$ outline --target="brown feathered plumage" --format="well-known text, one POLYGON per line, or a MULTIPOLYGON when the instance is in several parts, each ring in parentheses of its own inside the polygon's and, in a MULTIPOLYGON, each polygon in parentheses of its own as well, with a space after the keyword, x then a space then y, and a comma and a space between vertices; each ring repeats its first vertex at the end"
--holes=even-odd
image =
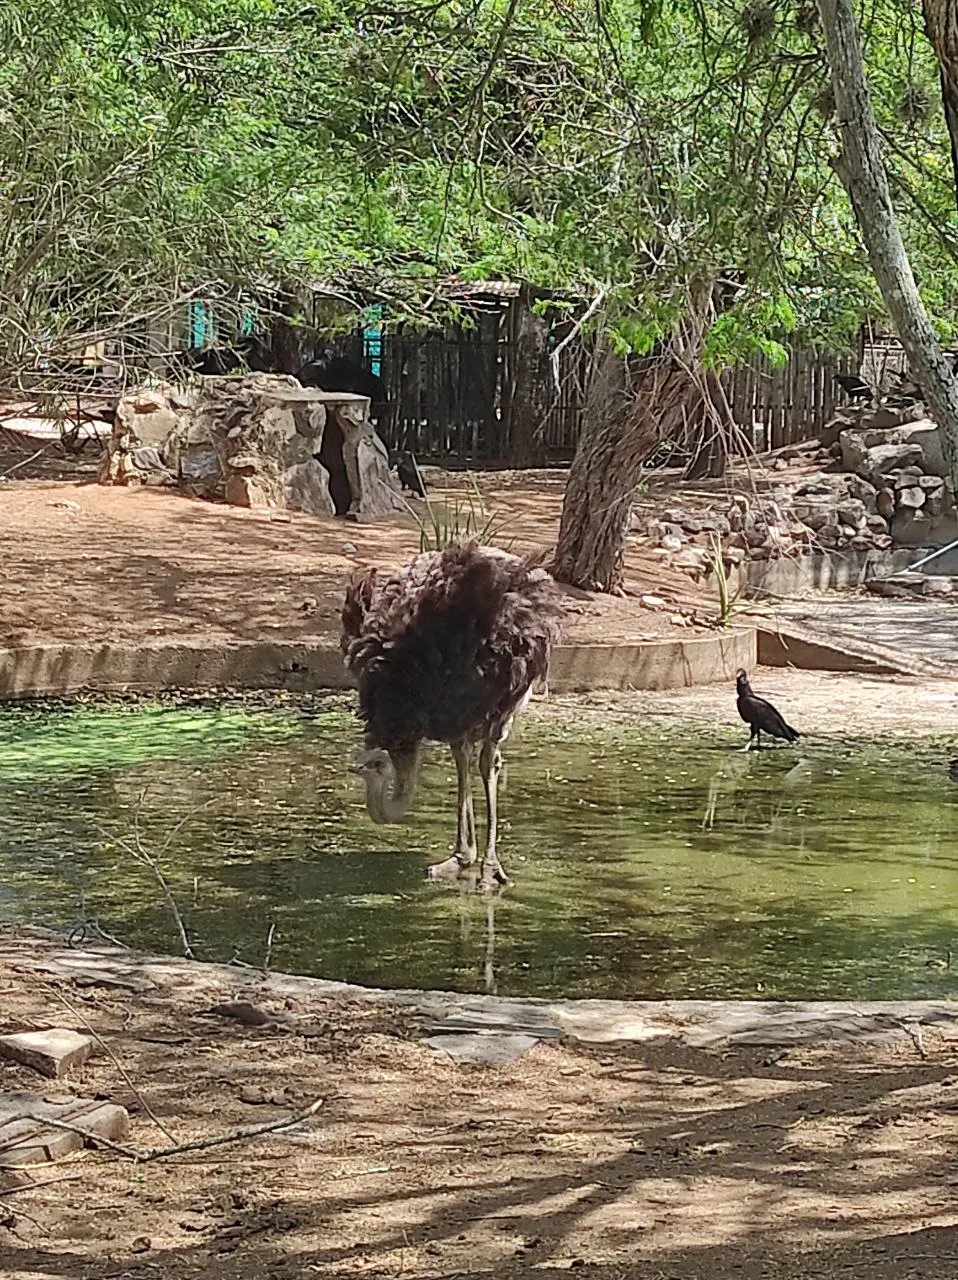
MULTIPOLYGON (((394 764, 416 752, 424 740, 446 742, 466 752, 467 767, 476 746, 495 749, 508 732, 510 721, 536 681, 547 678, 550 650, 558 635, 561 607, 554 581, 532 558, 521 558, 471 541, 453 544, 440 553, 422 553, 400 570, 384 573, 372 570, 352 576, 342 611, 344 658, 359 685, 359 714, 364 723, 367 750, 388 752, 394 764)), ((457 846, 470 843, 461 825, 457 846)), ((459 862, 467 866, 465 847, 459 862)), ((471 858, 475 858, 473 830, 471 858)))
POLYGON ((343 631, 342 646, 348 669, 357 677, 360 693, 360 714, 367 727, 367 746, 404 749, 425 738, 449 743, 467 736, 497 735, 535 681, 547 677, 551 644, 557 639, 560 608, 552 578, 532 562, 471 542, 453 544, 441 553, 424 553, 400 570, 382 575, 373 569, 352 577, 342 613, 343 631))

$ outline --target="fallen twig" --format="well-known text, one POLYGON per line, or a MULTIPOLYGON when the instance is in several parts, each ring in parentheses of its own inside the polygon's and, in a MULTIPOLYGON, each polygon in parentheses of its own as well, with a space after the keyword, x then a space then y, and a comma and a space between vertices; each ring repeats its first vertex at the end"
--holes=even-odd
POLYGON ((155 1149, 136 1158, 143 1163, 181 1153, 201 1150, 242 1141, 265 1134, 290 1128, 315 1114, 324 1104, 325 1099, 319 1098, 307 1107, 280 1120, 234 1130, 227 1134, 192 1141, 165 1148, 155 1149))
POLYGON ((42 1126, 47 1126, 77 1134, 92 1144, 105 1148, 136 1163, 146 1163, 171 1156, 239 1142, 293 1127, 316 1113, 324 1103, 325 1099, 320 1098, 301 1110, 279 1120, 233 1130, 228 1133, 141 1152, 77 1125, 48 1117, 25 1113, 22 1117, 42 1126))
POLYGON ((49 446, 45 445, 28 457, 16 463, 0 474, 0 480, 5 479, 14 472, 30 463, 43 454, 49 446))
POLYGON ((4 1197, 38 1189, 50 1185, 65 1182, 79 1180, 86 1175, 81 1172, 33 1181, 16 1186, 0 1189, 0 1197, 4 1197))
POLYGON ((45 984, 47 988, 87 1030, 97 1041, 116 1067, 124 1081, 138 1101, 147 1115, 168 1139, 175 1143, 176 1137, 155 1114, 150 1106, 114 1053, 112 1049, 95 1029, 82 1012, 73 1006, 63 993, 53 986, 45 984))

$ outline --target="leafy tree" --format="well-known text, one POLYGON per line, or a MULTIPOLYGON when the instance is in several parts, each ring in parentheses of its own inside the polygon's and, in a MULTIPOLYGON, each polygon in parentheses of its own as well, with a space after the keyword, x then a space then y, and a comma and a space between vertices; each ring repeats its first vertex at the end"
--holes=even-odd
MULTIPOLYGON (((79 332, 117 337, 130 349, 188 297, 204 297, 239 309, 245 299, 320 282, 352 308, 383 297, 391 315, 435 320, 442 276, 520 279, 531 297, 551 296, 590 332, 596 353, 586 426, 570 479, 556 570, 569 581, 614 590, 621 584, 626 515, 640 466, 663 432, 683 431, 709 465, 719 466, 734 428, 716 376, 723 367, 757 353, 784 359, 790 341, 839 348, 882 303, 847 200, 827 161, 835 149, 828 73, 815 5, 805 0, 455 0, 322 0, 79 0, 65 10, 51 0, 10 0, 0 15, 0 374, 30 368, 42 348, 67 351, 79 332)), ((877 0, 864 44, 892 193, 928 308, 943 337, 958 326, 954 184, 947 131, 936 108, 939 67, 909 5, 877 0)), ((543 325, 523 335, 535 360, 545 360, 543 325)), ((528 403, 530 422, 544 406, 528 403)))
MULTIPOLYGON (((851 0, 819 0, 833 80, 837 116, 842 148, 834 163, 853 205, 872 267, 891 317, 908 354, 911 367, 918 377, 935 412, 953 481, 958 485, 958 383, 944 354, 918 290, 891 199, 879 136, 864 71, 859 30, 851 0)), ((948 81, 943 65, 942 81, 946 94, 948 81)))

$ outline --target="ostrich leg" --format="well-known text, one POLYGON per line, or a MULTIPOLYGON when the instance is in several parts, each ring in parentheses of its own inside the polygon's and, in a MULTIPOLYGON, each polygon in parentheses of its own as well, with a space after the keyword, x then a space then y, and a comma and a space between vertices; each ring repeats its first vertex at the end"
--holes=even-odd
POLYGON ((497 885, 507 885, 509 881, 499 861, 496 850, 497 838, 497 801, 498 781, 502 766, 502 754, 498 743, 486 741, 482 746, 479 764, 485 790, 488 820, 487 839, 479 888, 486 890, 494 889, 497 885))
POLYGON ((430 878, 447 878, 457 876, 476 862, 477 856, 476 830, 470 779, 470 773, 474 752, 474 746, 464 740, 451 744, 451 750, 456 763, 458 792, 457 834, 455 847, 452 856, 441 862, 430 866, 427 873, 430 878))

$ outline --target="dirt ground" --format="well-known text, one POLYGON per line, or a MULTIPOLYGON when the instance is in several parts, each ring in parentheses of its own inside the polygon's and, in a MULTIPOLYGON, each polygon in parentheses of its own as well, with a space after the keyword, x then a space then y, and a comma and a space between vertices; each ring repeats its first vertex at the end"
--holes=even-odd
MULTIPOLYGON (((24 1175, 0 1177, 0 1270, 7 1280, 162 1280, 388 1276, 420 1279, 480 1274, 506 1280, 576 1273, 602 1280, 735 1277, 762 1280, 859 1275, 900 1280, 954 1277, 958 1255, 958 1052, 933 1034, 887 1043, 701 1052, 671 1041, 595 1048, 547 1039, 505 1068, 462 1066, 418 1041, 408 1013, 342 1000, 258 996, 255 975, 238 973, 232 985, 200 965, 194 987, 137 995, 43 979, 18 967, 12 932, 0 933, 0 1031, 52 1023, 96 1032, 102 1051, 46 1094, 111 1098, 133 1113, 129 1146, 139 1152, 281 1118, 322 1098, 321 1110, 294 1130, 140 1165, 107 1151, 85 1151, 24 1175), (209 1012, 215 1004, 237 995, 291 1022, 252 1029, 209 1012)), ((37 1077, 25 1068, 2 1063, 0 1089, 37 1089, 37 1077)))
MULTIPOLYGON (((955 750, 958 755, 958 682, 953 680, 759 667, 751 674, 754 691, 771 699, 789 721, 801 730, 803 743, 815 738, 846 738, 884 736, 956 735, 955 750)), ((606 723, 633 723, 644 715, 719 725, 738 724, 733 688, 723 683, 660 691, 609 691, 563 696, 551 694, 543 705, 550 715, 563 715, 574 721, 587 709, 600 708, 606 723)))
MULTIPOLYGON (((57 445, 49 445, 38 459, 29 459, 37 441, 0 429, 0 477, 12 467, 20 468, 0 481, 0 540, 4 548, 4 600, 0 618, 0 647, 71 641, 130 643, 158 639, 220 642, 231 639, 334 639, 339 634, 339 613, 345 580, 356 566, 397 564, 419 550, 419 530, 411 515, 374 525, 297 514, 253 512, 197 500, 167 490, 107 488, 96 484, 93 445, 77 459, 63 456, 57 445)), ((613 642, 688 635, 689 627, 710 627, 718 607, 714 591, 696 587, 685 572, 663 566, 641 539, 632 537, 627 562, 627 596, 621 599, 567 591, 569 642, 613 642)), ((488 513, 497 517, 498 542, 523 550, 551 550, 556 538, 567 473, 557 470, 474 473, 488 513)), ((471 476, 425 467, 432 503, 464 503, 472 485, 471 476)), ((743 484, 743 477, 680 487, 681 505, 695 511, 743 484)), ((680 490, 675 472, 652 474, 638 508, 660 506, 680 490)), ((761 483, 774 484, 774 471, 761 483)))

